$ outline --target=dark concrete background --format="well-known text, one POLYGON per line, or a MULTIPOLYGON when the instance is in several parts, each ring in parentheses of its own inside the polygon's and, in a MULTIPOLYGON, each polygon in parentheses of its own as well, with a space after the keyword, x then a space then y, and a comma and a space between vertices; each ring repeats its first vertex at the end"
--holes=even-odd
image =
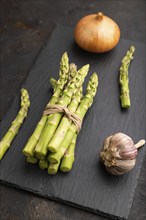
MULTIPOLYGON (((14 97, 19 91, 20 87, 27 75, 39 52, 45 44, 54 28, 57 23, 75 27, 74 26, 78 20, 85 15, 101 11, 115 20, 119 24, 121 31, 121 37, 135 41, 145 42, 146 36, 146 0, 87 0, 1 0, 0 5, 0 33, 1 37, 0 42, 0 49, 1 53, 0 60, 1 67, 0 90, 0 118, 1 120, 9 107, 14 97)), ((103 220, 107 218, 97 216, 81 210, 38 197, 33 194, 0 185, 0 219, 4 220, 8 219, 12 220, 35 219, 43 220, 47 219, 58 220, 83 220, 81 219, 90 220, 103 220)), ((146 195, 145 185, 146 179, 146 158, 145 158, 135 195, 133 204, 130 215, 128 220, 143 220, 146 218, 145 205, 144 206, 146 195)))

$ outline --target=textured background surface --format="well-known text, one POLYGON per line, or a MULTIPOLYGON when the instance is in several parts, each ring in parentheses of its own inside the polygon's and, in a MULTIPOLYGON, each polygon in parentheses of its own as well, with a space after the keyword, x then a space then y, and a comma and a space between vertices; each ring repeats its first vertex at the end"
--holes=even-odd
MULTIPOLYGON (((77 20, 84 15, 93 12, 101 10, 116 20, 120 27, 122 33, 121 37, 137 41, 144 42, 146 37, 145 32, 145 1, 89 1, 62 1, 38 1, 40 0, 32 1, 3 1, 1 3, 1 58, 1 90, 0 101, 1 105, 0 112, 1 118, 3 117, 14 96, 18 93, 20 86, 27 75, 38 53, 49 37, 56 23, 66 24, 72 26, 74 26, 77 20)), ((98 217, 89 213, 81 211, 76 209, 43 199, 36 197, 33 195, 2 186, 1 187, 1 208, 0 208, 2 219, 82 219, 105 219, 107 218, 98 217)), ((139 178, 133 205, 132 210, 128 219, 144 219, 145 215, 144 205, 145 197, 144 182, 145 184, 145 161, 139 178)))

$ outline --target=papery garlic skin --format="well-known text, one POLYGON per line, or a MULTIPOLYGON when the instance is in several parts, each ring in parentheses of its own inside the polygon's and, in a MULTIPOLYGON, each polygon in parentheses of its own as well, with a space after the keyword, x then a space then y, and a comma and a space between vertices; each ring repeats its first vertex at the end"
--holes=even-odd
POLYGON ((107 138, 106 139, 104 143, 102 152, 100 153, 100 157, 106 167, 107 171, 112 174, 115 175, 120 175, 128 172, 132 169, 134 168, 136 161, 135 157, 136 158, 138 151, 134 144, 133 140, 127 135, 126 135, 122 133, 117 133, 107 138))
MULTIPOLYGON (((118 155, 123 159, 130 159, 130 160, 135 158, 138 152, 134 144, 133 140, 129 136, 122 133, 118 133, 114 135, 113 136, 110 140, 110 144, 109 148, 110 147, 116 148, 116 152, 120 154, 118 155)), ((116 156, 118 156, 117 154, 116 156)))
POLYGON ((136 159, 131 159, 133 160, 123 160, 125 161, 121 160, 118 160, 116 165, 114 165, 110 167, 107 167, 106 165, 106 169, 110 174, 115 175, 121 175, 130 171, 133 169, 136 163, 136 159))

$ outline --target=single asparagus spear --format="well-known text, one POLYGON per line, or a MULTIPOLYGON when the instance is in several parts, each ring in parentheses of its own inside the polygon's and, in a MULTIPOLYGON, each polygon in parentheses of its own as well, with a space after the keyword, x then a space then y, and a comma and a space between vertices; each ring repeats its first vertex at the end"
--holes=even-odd
MULTIPOLYGON (((51 77, 51 81, 50 79, 52 85, 54 89, 54 92, 52 97, 48 104, 49 105, 55 105, 58 100, 62 91, 68 80, 69 74, 69 61, 67 53, 65 52, 62 57, 61 59, 60 66, 59 76, 59 80, 57 81, 52 78, 51 77)), ((40 137, 43 130, 45 126, 47 119, 51 117, 52 116, 43 115, 39 122, 38 123, 33 133, 29 139, 26 145, 23 150, 23 154, 27 156, 28 157, 33 157, 34 155, 34 150, 40 137)))
POLYGON ((34 157, 27 157, 26 160, 28 163, 35 164, 38 162, 38 161, 39 160, 34 157))
POLYGON ((120 72, 120 77, 119 81, 121 86, 121 97, 120 95, 121 102, 121 106, 124 108, 129 108, 131 104, 130 102, 129 87, 129 83, 128 70, 130 63, 133 58, 134 50, 135 52, 135 47, 133 46, 131 46, 129 50, 128 50, 126 54, 123 58, 121 63, 120 72))
POLYGON ((76 76, 77 72, 77 66, 73 63, 71 63, 69 67, 70 68, 69 77, 69 81, 68 79, 69 82, 76 76))
POLYGON ((43 159, 39 160, 39 167, 42 169, 47 169, 49 165, 49 163, 47 159, 43 159))
POLYGON ((0 160, 1 160, 5 153, 8 149, 10 147, 11 143, 17 134, 23 122, 23 121, 27 115, 28 109, 30 105, 29 95, 26 89, 21 89, 21 107, 16 118, 15 119, 12 123, 6 134, 4 136, 0 142, 0 160))
POLYGON ((59 168, 60 163, 52 164, 50 163, 48 167, 48 174, 55 175, 57 172, 59 168))
POLYGON ((57 85, 57 80, 51 77, 50 80, 50 82, 55 92, 57 85))
MULTIPOLYGON (((61 121, 54 135, 49 144, 48 149, 52 149, 58 151, 58 150, 62 143, 65 137, 65 135, 66 135, 70 125, 71 125, 72 122, 68 117, 64 116, 61 121)), ((82 94, 82 86, 81 89, 77 90, 76 94, 73 97, 70 104, 69 104, 68 108, 72 113, 76 113, 74 112, 76 111, 79 104, 81 100, 82 94)))
POLYGON ((61 162, 60 169, 62 172, 69 172, 72 168, 74 161, 75 145, 76 147, 77 134, 75 134, 72 140, 70 145, 64 155, 61 162))
MULTIPOLYGON (((96 73, 93 73, 89 80, 86 92, 86 94, 83 98, 76 112, 77 115, 83 120, 84 117, 87 111, 91 105, 93 101, 93 99, 96 93, 98 84, 98 77, 96 73)), ((59 163, 62 157, 68 148, 74 136, 77 132, 77 128, 75 124, 73 123, 72 123, 64 139, 62 144, 59 149, 58 152, 54 153, 50 153, 48 157, 48 159, 50 163, 59 163)))
MULTIPOLYGON (((57 113, 55 114, 51 114, 49 118, 43 131, 39 141, 35 149, 35 154, 38 158, 42 157, 42 158, 46 156, 48 149, 52 152, 56 152, 56 148, 47 148, 50 141, 56 130, 61 119, 63 115, 62 113, 57 113)), ((65 107, 69 104, 74 93, 81 87, 85 77, 87 74, 89 69, 89 65, 85 65, 79 70, 75 76, 71 79, 63 93, 62 97, 60 98, 57 104, 58 104, 61 106, 65 106, 65 107)))

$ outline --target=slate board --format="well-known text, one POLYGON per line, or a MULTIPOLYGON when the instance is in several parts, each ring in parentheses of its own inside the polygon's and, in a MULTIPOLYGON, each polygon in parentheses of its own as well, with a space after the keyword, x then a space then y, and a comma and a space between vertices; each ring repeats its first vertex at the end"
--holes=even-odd
MULTIPOLYGON (((122 132, 127 134, 132 137, 135 142, 142 138, 145 138, 146 133, 145 127, 146 113, 145 96, 146 92, 145 88, 145 45, 141 43, 128 41, 130 40, 121 39, 117 47, 110 52, 98 55, 89 53, 82 50, 74 43, 73 36, 73 28, 61 26, 57 26, 52 35, 48 43, 40 53, 27 78, 22 86, 28 89, 31 100, 31 105, 27 119, 21 128, 19 133, 13 142, 11 147, 3 159, 0 163, 0 167, 1 173, 0 178, 2 183, 8 184, 14 187, 26 190, 42 196, 68 204, 102 215, 115 219, 127 219, 129 214, 133 199, 144 156, 145 147, 140 149, 137 159, 137 163, 134 169, 130 173, 118 177, 108 174, 99 160, 99 153, 102 147, 102 143, 107 136, 117 132, 122 132), (70 58, 70 62, 75 62, 79 68, 83 65, 89 63, 91 67, 84 85, 85 87, 92 72, 97 71, 99 78, 99 84, 98 91, 93 104, 85 118, 82 129, 78 137, 75 162, 72 171, 66 174, 60 172, 54 176, 48 175, 46 171, 42 171, 35 165, 27 164, 23 155, 22 150, 40 118, 43 110, 52 94, 51 86, 49 83, 49 77, 58 77, 59 65, 60 59, 64 51, 67 51, 70 58), (123 110, 120 108, 118 79, 120 62, 131 44, 135 44, 136 50, 129 74, 130 81, 131 101, 132 107, 128 110, 123 110)), ((0 125, 1 133, 1 138, 7 130, 11 122, 15 117, 19 108, 20 94, 18 94, 0 125)))

